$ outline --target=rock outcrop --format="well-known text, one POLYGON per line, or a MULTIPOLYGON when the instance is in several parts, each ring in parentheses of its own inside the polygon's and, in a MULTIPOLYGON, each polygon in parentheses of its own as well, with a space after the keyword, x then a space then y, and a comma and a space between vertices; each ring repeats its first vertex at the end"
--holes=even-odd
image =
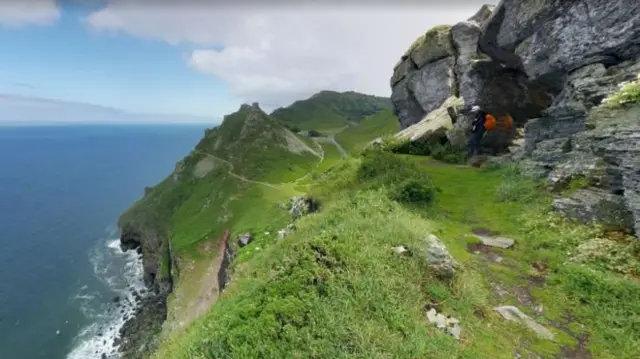
POLYGON ((560 189, 573 178, 583 177, 591 188, 579 191, 568 198, 555 200, 554 208, 559 212, 583 222, 599 221, 608 226, 640 233, 640 186, 637 172, 640 153, 638 120, 640 109, 629 108, 616 110, 599 104, 609 95, 619 90, 619 84, 636 78, 640 70, 640 8, 635 0, 594 0, 572 1, 546 0, 533 3, 514 0, 502 0, 484 26, 479 48, 504 66, 525 74, 530 82, 555 94, 552 104, 539 117, 528 120, 525 126, 524 165, 532 175, 547 178, 551 188, 560 189))
POLYGON ((419 39, 401 59, 392 76, 392 100, 395 112, 403 128, 411 128, 409 139, 417 139, 415 128, 422 128, 424 136, 441 136, 444 131, 448 141, 456 147, 462 147, 466 142, 469 126, 466 110, 472 105, 478 104, 499 117, 504 112, 511 114, 517 128, 510 131, 490 131, 483 140, 483 147, 498 152, 514 152, 509 158, 522 161, 523 167, 534 176, 547 177, 551 188, 558 190, 566 187, 573 178, 583 177, 590 186, 572 197, 556 201, 556 210, 572 218, 583 221, 604 220, 609 225, 640 233, 640 154, 639 127, 640 107, 615 110, 600 104, 606 97, 619 90, 619 83, 636 79, 640 71, 640 7, 635 0, 547 0, 535 1, 503 0, 494 8, 485 5, 474 17, 449 27, 438 27, 419 39), (459 97, 464 104, 446 108, 452 120, 443 119, 442 105, 452 97, 459 97), (594 213, 615 204, 622 207, 614 219, 594 213), (523 149, 515 151, 512 144, 522 129, 524 133, 523 149), (444 41, 448 37, 452 46, 444 41))
POLYGON ((149 292, 140 302, 133 316, 126 321, 120 331, 121 343, 119 349, 125 358, 142 358, 145 352, 155 348, 157 335, 161 330, 162 325, 167 315, 167 297, 171 293, 173 284, 171 274, 172 258, 168 239, 164 234, 163 229, 155 225, 154 222, 140 216, 124 216, 120 218, 121 236, 121 249, 126 250, 136 250, 142 253, 144 272, 144 282, 149 292))
MULTIPOLYGON (((476 104, 499 116, 509 112, 518 125, 522 126, 526 118, 538 116, 541 110, 549 106, 552 99, 543 87, 530 83, 524 73, 507 69, 500 63, 483 54, 479 49, 483 25, 490 17, 493 7, 485 5, 473 16, 467 20, 451 26, 445 25, 433 28, 414 42, 395 67, 391 80, 393 107, 403 129, 418 124, 423 128, 442 127, 445 131, 434 130, 425 135, 442 137, 444 132, 451 143, 458 148, 466 147, 469 119, 464 115, 465 110, 476 104), (434 119, 443 124, 441 115, 431 112, 446 110, 445 102, 451 102, 452 97, 458 99, 458 111, 460 122, 454 119, 441 126, 434 123, 434 119), (453 127, 451 122, 457 123, 453 127)), ((488 136, 484 142, 485 146, 495 151, 505 150, 517 133, 513 131, 495 131, 488 136)))

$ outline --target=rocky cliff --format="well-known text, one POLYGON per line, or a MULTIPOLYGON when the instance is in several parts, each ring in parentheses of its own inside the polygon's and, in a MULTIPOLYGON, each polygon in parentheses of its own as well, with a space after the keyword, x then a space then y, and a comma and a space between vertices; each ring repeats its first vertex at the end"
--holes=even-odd
MULTIPOLYGON (((558 199, 554 205, 557 210, 573 218, 585 221, 598 220, 616 228, 640 232, 640 194, 638 138, 638 119, 640 112, 631 106, 617 109, 600 105, 602 100, 619 89, 619 84, 636 78, 640 70, 640 7, 635 0, 551 0, 535 1, 503 0, 495 8, 484 5, 476 15, 458 24, 433 28, 419 38, 401 58, 391 78, 393 106, 400 122, 415 138, 427 134, 446 134, 449 141, 458 147, 464 147, 469 120, 463 116, 455 116, 472 105, 479 105, 498 115, 507 112, 513 116, 516 126, 524 130, 524 147, 511 157, 521 161, 532 175, 548 178, 550 185, 557 189, 567 185, 573 178, 586 177, 589 187, 577 192, 570 198, 558 199), (458 106, 450 106, 451 102, 450 97, 458 98, 458 106), (433 127, 444 127, 446 131, 436 131, 433 127)), ((483 146, 502 153, 517 135, 518 131, 496 131, 485 136, 483 146)))

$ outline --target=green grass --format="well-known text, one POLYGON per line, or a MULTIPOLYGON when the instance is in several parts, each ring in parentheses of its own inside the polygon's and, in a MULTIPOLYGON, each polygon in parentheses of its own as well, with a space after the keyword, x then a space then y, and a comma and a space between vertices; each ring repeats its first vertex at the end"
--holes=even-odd
MULTIPOLYGON (((310 152, 295 153, 289 150, 284 128, 279 122, 263 112, 244 107, 235 113, 226 116, 222 124, 217 128, 209 132, 196 147, 197 150, 214 155, 234 164, 234 172, 249 179, 277 183, 291 181, 306 174, 315 164, 319 159, 310 152)), ((301 143, 306 142, 298 138, 301 143)))
MULTIPOLYGON (((216 160, 216 168, 200 179, 193 174, 196 164, 210 154, 233 164, 233 173, 252 180, 277 184, 291 182, 305 175, 318 164, 319 158, 309 152, 296 153, 289 150, 287 146, 286 132, 281 124, 262 112, 243 105, 238 112, 226 116, 221 126, 206 131, 204 138, 197 144, 196 149, 178 164, 175 172, 157 186, 146 190, 145 197, 132 206, 120 219, 120 226, 133 226, 142 231, 152 231, 159 234, 156 246, 161 246, 170 239, 174 252, 183 255, 195 255, 198 243, 213 237, 218 237, 227 229, 247 229, 253 226, 261 226, 270 219, 278 222, 279 211, 274 211, 277 202, 285 199, 295 193, 285 186, 275 189, 259 184, 249 183, 229 174, 231 165, 216 160)), ((168 267, 168 263, 160 262, 159 267, 168 267)))
POLYGON ((394 116, 391 109, 386 109, 373 115, 366 117, 359 125, 349 127, 336 135, 336 140, 350 153, 355 154, 362 150, 368 143, 377 138, 395 133, 399 131, 400 127, 398 119, 394 116))
POLYGON ((381 110, 391 108, 390 99, 352 92, 345 92, 323 91, 307 99, 298 101, 287 107, 276 110, 270 115, 291 128, 297 128, 303 130, 314 130, 329 134, 335 133, 351 122, 358 122, 364 117, 375 113, 381 110))
MULTIPOLYGON (((578 263, 568 260, 593 238, 605 236, 597 227, 586 227, 559 220, 548 213, 551 197, 536 183, 521 176, 517 167, 503 167, 486 170, 447 166, 424 157, 376 153, 340 161, 310 186, 311 193, 321 201, 322 211, 299 220, 297 232, 281 241, 265 236, 240 252, 231 286, 205 316, 163 343, 154 358, 308 357, 405 358, 512 358, 514 349, 550 357, 577 345, 579 335, 588 338, 585 345, 594 358, 634 358, 640 348, 640 329, 638 325, 640 287, 629 271, 627 276, 616 273, 616 267, 602 264, 610 260, 606 256, 578 263), (463 267, 451 283, 437 281, 425 268, 419 257, 398 257, 390 249, 395 245, 417 246, 427 233, 436 233, 463 267), (495 250, 504 258, 501 264, 490 263, 481 256, 469 252, 467 246, 476 241, 468 234, 476 227, 486 228, 517 240, 512 250, 495 250), (520 325, 502 320, 491 308, 502 304, 514 304, 556 334, 555 342, 539 339, 520 325), (461 320, 463 328, 462 340, 458 342, 427 324, 421 308, 428 303, 437 304, 440 310, 461 320), (394 201, 389 188, 405 179, 426 183, 435 190, 433 198, 420 206, 394 201), (534 314, 532 307, 518 302, 514 293, 525 290, 536 304, 543 304, 543 315, 534 314), (508 288, 502 299, 492 287, 497 282, 508 288), (532 278, 544 278, 543 285, 531 285, 532 278), (538 272, 539 263, 544 263, 544 273, 538 272)), ((272 223, 266 217, 251 225, 255 229, 272 223)), ((637 255, 626 256, 630 268, 637 264, 637 255)), ((621 243, 616 251, 633 249, 621 243)))
POLYGON ((606 107, 614 109, 627 107, 636 104, 640 102, 640 74, 638 80, 630 82, 621 87, 621 89, 617 92, 608 97, 605 101, 606 107))

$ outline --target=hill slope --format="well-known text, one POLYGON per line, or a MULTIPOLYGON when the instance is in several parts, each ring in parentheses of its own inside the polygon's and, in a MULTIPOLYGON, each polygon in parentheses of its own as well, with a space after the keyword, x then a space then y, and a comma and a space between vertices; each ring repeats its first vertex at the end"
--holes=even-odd
MULTIPOLYGON (((293 181, 309 172, 318 163, 320 155, 294 134, 255 106, 244 105, 236 113, 226 116, 219 127, 208 130, 192 152, 176 165, 174 172, 159 184, 146 190, 144 196, 120 217, 121 239, 124 248, 141 248, 144 261, 145 281, 155 294, 146 299, 149 303, 142 306, 139 314, 125 325, 123 336, 127 339, 122 348, 127 357, 137 358, 136 349, 141 345, 153 345, 152 339, 160 331, 167 309, 164 303, 171 292, 178 297, 181 289, 190 286, 188 280, 198 280, 192 264, 199 259, 208 260, 219 244, 218 237, 227 229, 239 231, 287 224, 287 212, 277 211, 279 202, 287 199, 294 193, 281 183, 293 181), (203 246, 209 248, 204 254, 201 250, 203 246)), ((193 306, 190 295, 185 295, 187 301, 170 306, 170 311, 178 307, 188 310, 193 306)), ((176 318, 185 316, 177 312, 176 318)))
POLYGON ((377 113, 366 117, 357 125, 348 127, 336 135, 336 139, 349 153, 354 153, 363 149, 368 143, 377 138, 386 135, 394 134, 400 130, 400 125, 397 117, 393 114, 391 109, 385 109, 377 113))
POLYGON ((362 94, 355 92, 348 92, 322 91, 304 100, 297 101, 288 107, 276 109, 271 115, 275 118, 291 128, 298 128, 302 130, 316 130, 322 132, 333 133, 353 122, 360 122, 364 117, 392 107, 390 100, 386 98, 362 94))

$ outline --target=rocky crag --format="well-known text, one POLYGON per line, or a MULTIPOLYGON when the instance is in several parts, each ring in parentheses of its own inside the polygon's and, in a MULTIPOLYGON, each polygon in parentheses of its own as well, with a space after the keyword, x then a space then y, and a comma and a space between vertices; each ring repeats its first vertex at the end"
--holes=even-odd
POLYGON ((585 179, 585 186, 567 198, 558 198, 553 205, 556 210, 572 218, 587 222, 597 220, 615 229, 640 233, 640 120, 640 109, 631 105, 617 109, 601 104, 604 99, 619 90, 619 84, 635 79, 640 71, 640 6, 633 0, 529 1, 503 0, 495 7, 485 5, 473 17, 452 26, 437 26, 419 38, 401 58, 391 78, 392 100, 395 112, 409 140, 427 136, 445 136, 455 147, 463 148, 470 120, 463 114, 471 106, 477 104, 498 115, 506 112, 512 114, 516 127, 509 131, 496 131, 485 136, 483 146, 494 153, 506 152, 520 133, 524 132, 523 146, 509 155, 510 159, 521 161, 527 171, 536 177, 547 178, 552 189, 565 189, 573 179, 585 179))

